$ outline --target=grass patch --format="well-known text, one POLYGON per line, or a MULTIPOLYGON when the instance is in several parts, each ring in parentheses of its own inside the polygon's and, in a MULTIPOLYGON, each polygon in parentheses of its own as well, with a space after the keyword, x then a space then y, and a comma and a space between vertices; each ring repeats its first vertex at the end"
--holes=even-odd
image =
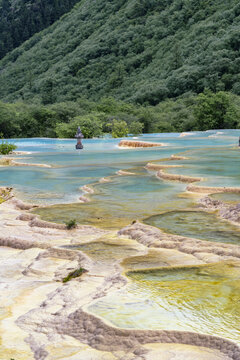
POLYGON ((87 272, 87 270, 81 267, 80 268, 69 273, 62 281, 64 283, 68 282, 69 281, 74 278, 80 277, 82 274, 87 272))
POLYGON ((77 224, 76 219, 72 219, 66 222, 65 223, 67 229, 69 230, 73 229, 77 227, 77 224))

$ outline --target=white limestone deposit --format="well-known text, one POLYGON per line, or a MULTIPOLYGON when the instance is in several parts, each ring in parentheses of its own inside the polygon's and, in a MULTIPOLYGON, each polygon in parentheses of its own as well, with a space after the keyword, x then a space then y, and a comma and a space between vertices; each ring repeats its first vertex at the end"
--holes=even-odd
POLYGON ((14 199, 7 201, 0 205, 1 216, 0 223, 1 228, 0 241, 0 297, 1 301, 0 314, 0 359, 8 360, 12 359, 21 360, 51 360, 55 359, 76 360, 152 360, 160 358, 166 360, 191 360, 238 360, 240 356, 240 349, 237 344, 225 339, 208 335, 180 331, 121 329, 111 326, 102 319, 88 313, 89 304, 127 285, 127 278, 122 275, 123 267, 131 263, 151 262, 164 266, 201 265, 221 260, 240 261, 240 246, 213 243, 166 234, 155 228, 137 222, 123 229, 119 233, 106 231, 89 226, 80 226, 72 230, 66 230, 64 226, 41 221, 34 215, 23 210, 28 208, 14 199), (125 255, 120 250, 117 257, 101 258, 101 253, 97 253, 95 258, 77 248, 82 244, 97 244, 125 246, 133 255, 125 255), (61 282, 68 274, 81 267, 88 271, 82 275, 65 283, 61 282))

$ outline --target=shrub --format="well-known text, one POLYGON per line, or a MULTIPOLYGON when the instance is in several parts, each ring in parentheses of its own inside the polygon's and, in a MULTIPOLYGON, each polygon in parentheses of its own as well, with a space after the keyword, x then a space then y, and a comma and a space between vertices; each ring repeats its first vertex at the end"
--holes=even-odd
POLYGON ((113 138, 124 137, 128 135, 128 130, 127 123, 124 121, 119 121, 115 119, 114 118, 112 125, 112 136, 113 138))
POLYGON ((129 126, 129 133, 135 135, 142 134, 143 129, 144 125, 141 123, 137 121, 133 121, 129 126))
POLYGON ((13 144, 10 144, 6 141, 2 140, 2 143, 0 145, 0 154, 3 155, 7 155, 17 148, 17 146, 13 144))
POLYGON ((87 270, 81 267, 80 268, 69 273, 62 281, 64 283, 68 282, 69 281, 74 278, 80 277, 83 273, 87 272, 87 270))
POLYGON ((77 227, 77 223, 75 219, 72 219, 70 220, 66 222, 65 221, 66 227, 68 230, 69 230, 77 227))
POLYGON ((68 123, 58 123, 56 126, 56 132, 58 137, 63 138, 74 138, 75 134, 76 134, 77 128, 79 125, 81 128, 81 130, 84 136, 84 138, 90 138, 100 136, 102 135, 102 125, 99 119, 99 114, 88 114, 90 115, 78 116, 74 118, 68 123))

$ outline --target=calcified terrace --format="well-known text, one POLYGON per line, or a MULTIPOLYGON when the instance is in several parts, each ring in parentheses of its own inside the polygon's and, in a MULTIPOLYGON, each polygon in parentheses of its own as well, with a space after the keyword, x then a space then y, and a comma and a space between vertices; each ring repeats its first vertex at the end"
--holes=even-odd
MULTIPOLYGON (((120 150, 113 144, 98 157, 97 152, 102 143, 86 142, 86 147, 93 145, 88 154, 69 154, 71 142, 55 142, 55 156, 49 142, 48 153, 34 153, 34 143, 27 147, 21 146, 19 150, 32 152, 21 157, 22 166, 13 166, 19 156, 11 156, 10 164, 4 163, 1 170, 5 178, 1 192, 0 269, 1 273, 0 352, 0 359, 60 359, 97 359, 146 360, 159 358, 169 360, 181 359, 238 360, 240 356, 240 331, 236 319, 240 310, 236 306, 238 299, 237 279, 240 272, 240 245, 206 240, 167 233, 158 228, 143 223, 147 217, 172 211, 201 211, 213 213, 237 234, 240 221, 238 199, 239 188, 235 179, 235 171, 228 179, 229 186, 220 186, 220 177, 216 178, 216 186, 213 186, 214 168, 207 177, 203 162, 199 169, 194 167, 195 159, 203 159, 202 146, 213 146, 216 162, 225 155, 236 157, 238 149, 232 147, 237 134, 233 132, 226 132, 219 147, 218 137, 208 139, 209 133, 200 133, 188 140, 188 135, 180 137, 174 135, 157 139, 168 146, 137 149, 135 155, 133 149, 120 150), (188 284, 189 279, 193 279, 191 292, 198 298, 201 291, 201 277, 207 281, 204 289, 222 297, 226 296, 225 285, 231 289, 231 296, 225 300, 224 318, 221 318, 222 302, 214 310, 208 302, 203 327, 201 309, 197 307, 195 298, 189 299, 188 308, 189 323, 168 318, 161 318, 161 307, 156 308, 158 301, 173 283, 178 289, 179 277, 188 284), (228 194, 232 192, 237 195, 234 203, 215 199, 212 193, 228 194), (67 230, 64 219, 69 219, 78 214, 80 220, 75 228, 67 230), (87 270, 80 276, 63 284, 63 279, 79 268, 87 270), (215 327, 210 316, 219 317, 219 325, 215 327), (200 315, 195 319, 191 306, 200 315), (19 176, 18 183, 12 181, 13 176, 19 176), (65 170, 64 163, 68 158, 70 162, 65 170), (66 191, 63 183, 60 179, 66 179, 66 191), (149 315, 139 319, 140 313, 149 315), (25 172, 25 183, 21 178, 25 172), (24 168, 24 162, 30 164, 24 168), (154 317, 159 319, 159 326, 154 317)), ((185 304, 179 311, 173 301, 173 313, 177 318, 185 308, 185 304)), ((155 143, 156 137, 142 139, 155 143)))

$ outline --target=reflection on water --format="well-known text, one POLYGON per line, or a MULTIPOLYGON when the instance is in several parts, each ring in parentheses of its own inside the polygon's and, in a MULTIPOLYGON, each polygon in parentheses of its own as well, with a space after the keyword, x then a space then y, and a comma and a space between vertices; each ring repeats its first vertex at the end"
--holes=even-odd
POLYGON ((236 244, 240 244, 240 228, 231 224, 224 220, 222 220, 214 214, 201 211, 172 211, 163 214, 152 216, 144 220, 145 223, 153 226, 158 227, 165 231, 169 233, 206 240, 218 242, 223 242, 236 244))
POLYGON ((127 287, 109 295, 89 307, 89 311, 104 318, 116 326, 126 328, 160 329, 193 331, 220 336, 234 340, 240 341, 240 326, 239 322, 240 310, 240 267, 233 264, 222 264, 208 265, 198 267, 161 269, 129 272, 128 276, 131 281, 127 287))

